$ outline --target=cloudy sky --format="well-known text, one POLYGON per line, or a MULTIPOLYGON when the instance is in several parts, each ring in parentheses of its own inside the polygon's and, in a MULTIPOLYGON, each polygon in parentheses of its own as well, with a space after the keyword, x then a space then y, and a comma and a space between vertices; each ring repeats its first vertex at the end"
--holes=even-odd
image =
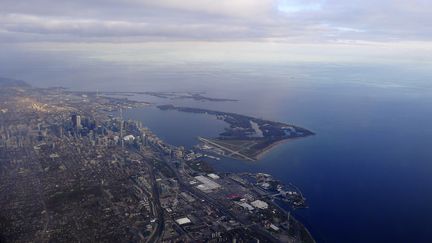
POLYGON ((1 0, 0 9, 0 43, 5 49, 11 46, 31 49, 94 50, 95 56, 108 59, 113 56, 123 58, 116 54, 111 55, 98 52, 102 45, 115 45, 122 44, 124 49, 135 51, 141 48, 154 48, 156 42, 162 49, 177 52, 196 46, 205 47, 202 55, 217 56, 214 58, 225 58, 217 55, 222 49, 227 52, 241 48, 245 56, 247 52, 272 53, 267 58, 283 59, 283 55, 301 56, 305 59, 318 60, 325 54, 327 59, 333 52, 339 56, 354 56, 366 53, 377 57, 377 51, 384 56, 396 53, 403 55, 407 54, 414 59, 427 59, 432 51, 432 3, 428 0, 260 0, 72 0, 1 0))

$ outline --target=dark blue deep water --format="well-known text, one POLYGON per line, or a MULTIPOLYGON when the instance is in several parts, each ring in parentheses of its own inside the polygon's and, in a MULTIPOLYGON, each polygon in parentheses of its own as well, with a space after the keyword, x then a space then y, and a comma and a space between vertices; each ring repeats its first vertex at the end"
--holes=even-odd
MULTIPOLYGON (((297 216, 320 242, 432 242, 432 113, 432 72, 429 67, 414 67, 383 65, 290 64, 266 65, 213 64, 201 65, 188 63, 177 67, 127 67, 111 65, 102 66, 88 65, 79 70, 44 70, 52 66, 36 66, 35 72, 4 73, 3 76, 34 81, 36 85, 63 85, 76 89, 97 90, 172 91, 205 91, 210 96, 240 99, 240 102, 202 102, 187 100, 167 100, 144 96, 134 97, 160 104, 172 104, 228 111, 296 124, 315 131, 317 136, 290 141, 275 148, 260 161, 252 163, 232 160, 212 161, 213 166, 222 171, 255 171, 266 172, 285 182, 292 182, 301 188, 308 201, 309 209, 295 211, 297 216), (69 71, 75 75, 63 75, 69 71)), ((126 112, 127 117, 141 120, 168 143, 190 147, 196 143, 196 136, 216 136, 225 125, 211 117, 148 108, 126 112)))
MULTIPOLYGON (((320 242, 431 242, 432 208, 432 92, 427 83, 409 83, 409 73, 394 74, 389 69, 387 74, 370 68, 345 70, 341 68, 339 74, 332 69, 310 74, 300 81, 281 81, 252 82, 248 85, 226 82, 227 88, 216 85, 207 91, 213 95, 240 99, 239 102, 208 103, 179 100, 155 100, 159 103, 170 103, 235 112, 292 123, 311 129, 318 134, 313 137, 290 141, 274 149, 258 162, 245 162, 226 159, 210 162, 220 171, 258 171, 270 173, 284 182, 292 182, 299 186, 307 197, 310 208, 295 213, 320 242)), ((216 136, 223 128, 223 124, 213 118, 202 115, 181 113, 174 111, 159 111, 155 107, 131 112, 131 117, 142 120, 166 141, 178 145, 194 146, 196 136, 216 136)))

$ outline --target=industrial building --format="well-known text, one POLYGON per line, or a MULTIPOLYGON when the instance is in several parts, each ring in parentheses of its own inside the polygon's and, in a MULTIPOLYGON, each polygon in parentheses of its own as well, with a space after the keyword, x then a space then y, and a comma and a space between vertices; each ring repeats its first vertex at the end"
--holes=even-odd
POLYGON ((209 192, 216 189, 221 187, 219 184, 208 178, 204 176, 200 175, 201 176, 197 176, 194 178, 203 184, 198 185, 197 188, 205 192, 209 192))

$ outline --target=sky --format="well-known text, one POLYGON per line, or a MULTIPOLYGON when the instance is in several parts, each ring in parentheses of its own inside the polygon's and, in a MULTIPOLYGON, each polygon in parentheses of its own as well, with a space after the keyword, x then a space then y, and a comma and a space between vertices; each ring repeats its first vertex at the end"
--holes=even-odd
POLYGON ((73 0, 1 0, 0 15, 0 50, 68 52, 85 53, 90 57, 107 61, 131 61, 135 60, 148 61, 143 55, 152 56, 156 61, 166 58, 185 58, 200 61, 219 61, 226 59, 237 61, 259 60, 268 61, 377 61, 403 61, 429 62, 432 52, 432 6, 429 0, 262 0, 73 0), (107 53, 107 48, 113 52, 107 53))

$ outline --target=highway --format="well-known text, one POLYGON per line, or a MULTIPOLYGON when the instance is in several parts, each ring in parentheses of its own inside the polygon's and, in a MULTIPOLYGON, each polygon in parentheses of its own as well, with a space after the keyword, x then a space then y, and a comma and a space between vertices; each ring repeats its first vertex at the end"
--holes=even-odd
POLYGON ((154 168, 152 164, 147 162, 153 159, 147 157, 139 151, 132 151, 139 155, 143 158, 143 162, 149 166, 150 172, 152 188, 152 192, 153 202, 152 204, 154 208, 157 221, 156 220, 157 225, 147 241, 146 240, 147 243, 154 242, 159 242, 161 237, 164 230, 165 225, 164 216, 164 212, 161 206, 160 201, 160 194, 158 186, 156 181, 154 168))

